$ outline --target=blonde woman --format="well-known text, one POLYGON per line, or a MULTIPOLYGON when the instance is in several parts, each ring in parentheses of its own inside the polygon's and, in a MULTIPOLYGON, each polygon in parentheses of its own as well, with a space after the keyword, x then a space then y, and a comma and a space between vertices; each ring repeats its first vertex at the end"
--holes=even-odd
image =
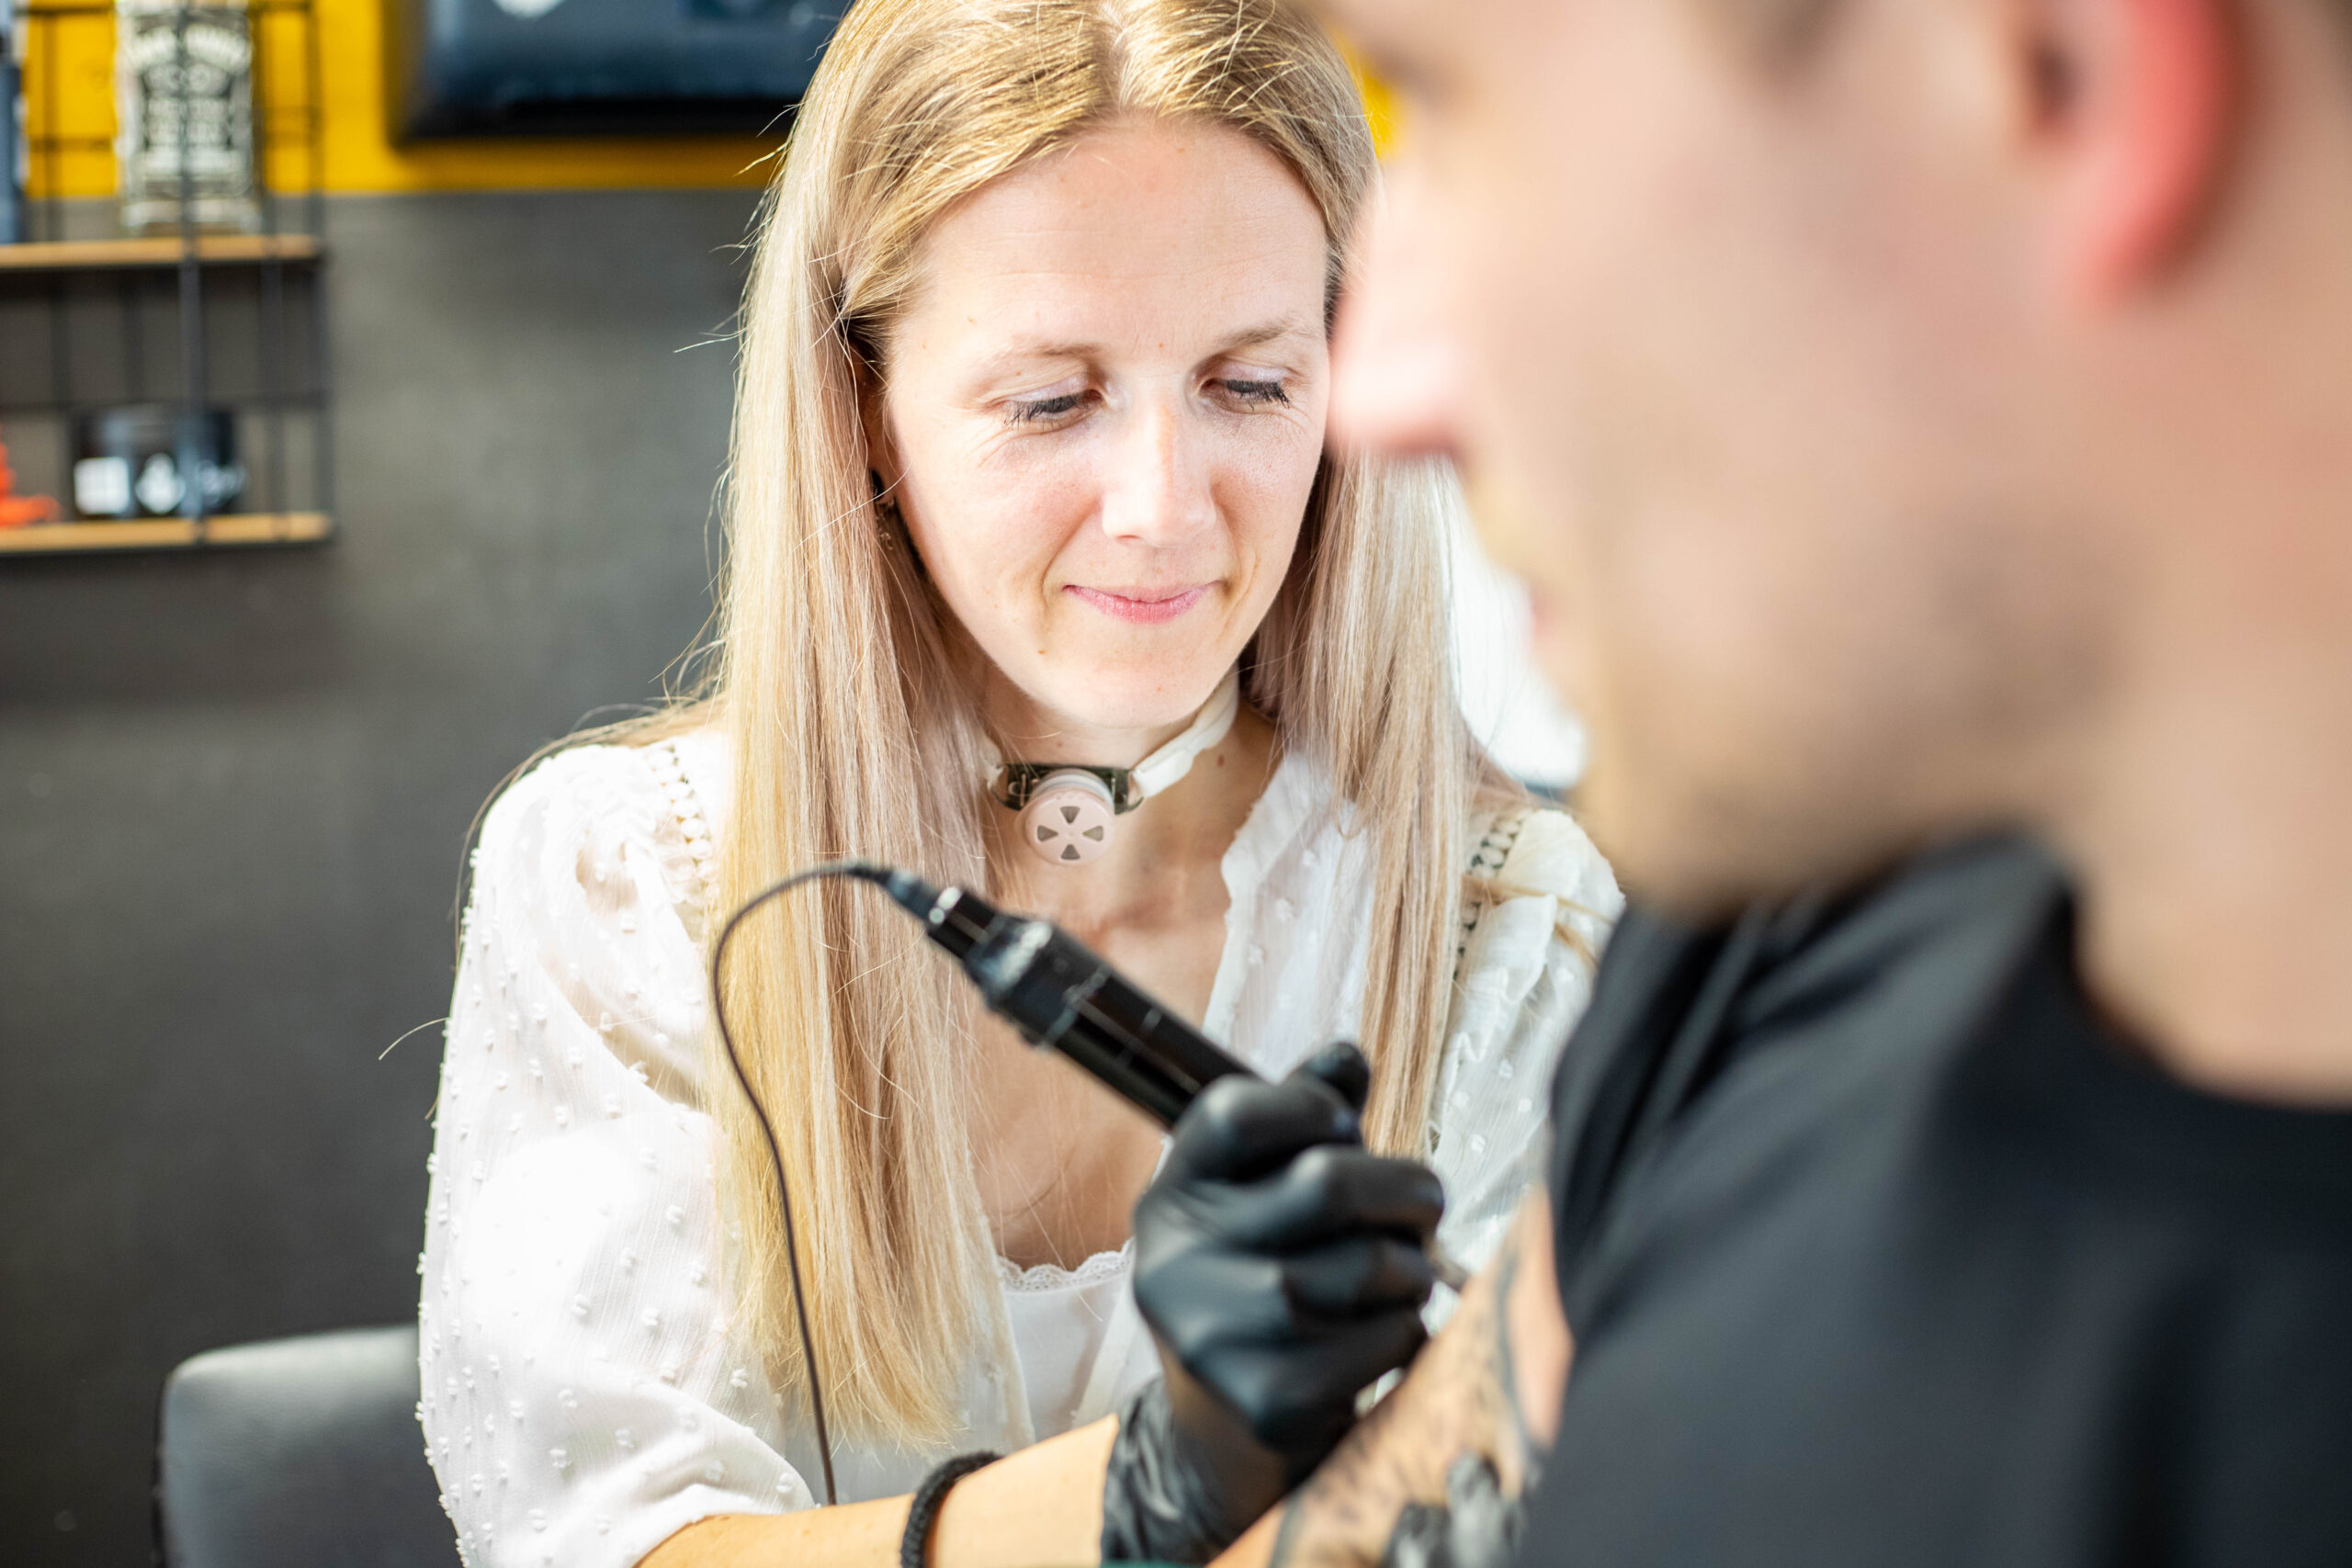
MULTIPOLYGON (((1374 172, 1360 100, 1330 46, 1271 0, 862 0, 830 48, 766 207, 745 311, 724 609, 710 690, 661 720, 560 750, 504 792, 481 829, 442 1083, 421 1308, 426 1446, 469 1562, 573 1567, 755 1559, 788 1540, 828 1558, 895 1551, 903 1507, 767 1520, 824 1501, 767 1147, 713 1040, 704 979, 708 945, 728 912, 786 871, 845 853, 887 861, 1057 919, 1272 1078, 1337 1034, 1362 1041, 1373 1068, 1363 1128, 1374 1149, 1431 1161, 1449 1194, 1442 1239, 1474 1266, 1491 1249, 1531 1171, 1544 1087, 1617 897, 1582 832, 1487 769, 1463 729, 1445 662, 1447 478, 1323 457, 1328 327, 1346 235, 1374 172)), ((1159 1129, 977 1012, 951 970, 870 890, 825 885, 772 906, 730 947, 724 995, 787 1173, 842 1502, 904 1494, 946 1452, 1025 1446, 1102 1421, 1159 1370, 1130 1295, 1129 1213, 1162 1155, 1159 1129)))

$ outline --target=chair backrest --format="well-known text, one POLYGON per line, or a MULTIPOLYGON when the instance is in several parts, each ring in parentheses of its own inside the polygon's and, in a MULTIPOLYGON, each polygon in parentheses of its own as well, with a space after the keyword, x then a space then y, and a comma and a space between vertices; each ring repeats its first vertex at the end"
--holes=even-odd
POLYGON ((157 1521, 165 1568, 454 1568, 458 1561, 452 1528, 441 1508, 415 1415, 419 1393, 417 1329, 413 1325, 281 1339, 207 1352, 181 1364, 164 1382, 159 1425, 157 1521))

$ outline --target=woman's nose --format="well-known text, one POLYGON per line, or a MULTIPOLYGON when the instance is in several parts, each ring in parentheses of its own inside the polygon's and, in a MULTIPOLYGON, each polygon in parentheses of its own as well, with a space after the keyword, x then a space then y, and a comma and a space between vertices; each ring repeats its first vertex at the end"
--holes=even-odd
POLYGON ((1107 534, 1156 547, 1178 545, 1215 525, 1216 510, 1210 469, 1202 444, 1183 411, 1154 400, 1139 406, 1118 449, 1104 487, 1103 525, 1107 534))

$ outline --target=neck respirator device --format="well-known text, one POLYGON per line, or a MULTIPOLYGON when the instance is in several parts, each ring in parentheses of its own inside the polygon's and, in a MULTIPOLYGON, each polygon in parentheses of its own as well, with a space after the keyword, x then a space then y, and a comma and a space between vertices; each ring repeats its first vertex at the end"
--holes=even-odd
POLYGON ((986 788, 1001 807, 1018 814, 1016 836, 1039 859, 1057 866, 1080 866, 1099 857, 1114 840, 1117 819, 1186 776, 1200 755, 1221 742, 1229 732, 1240 707, 1238 669, 1228 671, 1216 691, 1184 732, 1129 769, 1079 764, 1010 762, 993 756, 986 788))

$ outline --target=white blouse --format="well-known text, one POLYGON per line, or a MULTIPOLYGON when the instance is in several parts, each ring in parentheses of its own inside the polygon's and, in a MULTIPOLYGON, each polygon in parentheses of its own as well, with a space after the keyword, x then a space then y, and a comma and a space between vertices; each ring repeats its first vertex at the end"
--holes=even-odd
MULTIPOLYGON (((587 746, 556 754, 507 790, 484 820, 439 1087, 421 1303, 421 1426, 464 1560, 477 1568, 625 1568, 697 1518, 811 1506, 820 1475, 812 1435, 786 1414, 725 1292, 711 1121, 702 1055, 712 844, 730 781, 724 741, 701 732, 647 747, 587 746)), ((1525 895, 1489 905, 1465 922, 1455 1002, 1432 1113, 1430 1156, 1450 1197, 1441 1235, 1473 1268, 1490 1255, 1537 1166, 1546 1087, 1560 1047, 1589 997, 1591 964, 1622 902, 1607 866, 1567 815, 1543 811, 1476 822, 1477 868, 1525 895)), ((1341 833, 1318 770, 1295 756, 1283 762, 1222 862, 1231 908, 1204 1031, 1268 1077, 1280 1077, 1322 1041, 1355 1032, 1366 967, 1366 843, 1341 833)), ((943 1451, 1017 1448, 1101 1417, 1157 1371, 1156 1355, 1133 1305, 1125 1248, 1070 1269, 1001 1267, 1004 1314, 959 1390, 965 1427, 943 1451)), ((835 1444, 842 1502, 908 1491, 941 1454, 835 1444)))

